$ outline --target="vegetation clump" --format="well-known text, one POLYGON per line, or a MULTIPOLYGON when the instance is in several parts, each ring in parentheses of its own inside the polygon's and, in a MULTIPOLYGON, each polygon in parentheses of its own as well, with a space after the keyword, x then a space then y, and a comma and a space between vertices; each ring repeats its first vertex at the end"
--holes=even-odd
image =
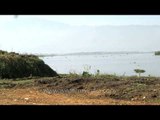
POLYGON ((89 72, 85 71, 83 71, 82 76, 85 77, 90 77, 91 75, 89 72))
POLYGON ((30 77, 34 76, 47 77, 51 77, 59 75, 53 70, 46 64, 45 64, 43 60, 39 59, 38 56, 33 55, 21 54, 13 52, 9 52, 0 50, 0 78, 4 79, 5 78, 17 78, 30 77))
POLYGON ((133 70, 140 75, 139 76, 140 78, 141 73, 144 73, 145 71, 146 70, 138 69, 133 70))
POLYGON ((160 51, 156 51, 155 54, 156 55, 160 55, 160 51))

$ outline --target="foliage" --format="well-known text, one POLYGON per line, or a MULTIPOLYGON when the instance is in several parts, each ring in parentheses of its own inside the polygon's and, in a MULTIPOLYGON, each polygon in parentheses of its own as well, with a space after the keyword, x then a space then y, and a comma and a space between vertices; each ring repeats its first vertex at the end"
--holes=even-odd
POLYGON ((85 77, 90 77, 91 75, 89 72, 85 71, 83 71, 82 76, 85 77))
POLYGON ((82 77, 90 77, 91 75, 89 72, 89 71, 91 68, 91 66, 87 65, 85 65, 84 68, 85 69, 82 74, 82 77))
POLYGON ((47 76, 45 77, 54 76, 58 74, 54 71, 40 59, 36 56, 34 55, 20 54, 13 52, 9 53, 1 50, 0 53, 0 78, 19 78, 33 76, 38 76, 42 77, 47 76))
POLYGON ((160 55, 160 51, 156 51, 155 54, 156 55, 160 55))
POLYGON ((135 69, 134 71, 139 74, 140 77, 140 74, 145 72, 145 70, 139 69, 135 69))
POLYGON ((89 71, 91 68, 91 66, 87 65, 84 66, 85 71, 89 72, 89 71))

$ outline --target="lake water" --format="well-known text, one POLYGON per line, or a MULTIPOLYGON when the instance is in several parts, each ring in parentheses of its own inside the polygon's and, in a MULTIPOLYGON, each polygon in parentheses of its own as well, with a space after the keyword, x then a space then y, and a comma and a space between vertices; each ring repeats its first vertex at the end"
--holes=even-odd
POLYGON ((155 56, 154 53, 132 54, 128 53, 130 54, 113 54, 93 55, 74 55, 62 56, 44 57, 42 58, 46 64, 48 64, 52 69, 57 71, 59 73, 73 73, 75 72, 80 74, 84 71, 88 69, 89 72, 94 74, 98 70, 100 70, 100 73, 112 74, 121 75, 131 76, 136 74, 134 71, 134 69, 144 69, 146 72, 141 75, 148 76, 148 75, 155 76, 160 76, 160 56, 155 56), (90 68, 89 70, 89 66, 91 66, 90 68))

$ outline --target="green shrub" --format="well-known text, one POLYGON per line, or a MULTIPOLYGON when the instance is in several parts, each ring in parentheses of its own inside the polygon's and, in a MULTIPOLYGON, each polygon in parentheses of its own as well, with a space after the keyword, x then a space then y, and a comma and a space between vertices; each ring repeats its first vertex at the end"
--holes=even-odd
POLYGON ((90 77, 91 75, 89 72, 89 71, 91 68, 91 66, 89 65, 85 65, 84 68, 84 70, 82 74, 83 77, 90 77))
POLYGON ((82 76, 83 77, 90 77, 91 75, 89 72, 85 71, 83 71, 82 76))

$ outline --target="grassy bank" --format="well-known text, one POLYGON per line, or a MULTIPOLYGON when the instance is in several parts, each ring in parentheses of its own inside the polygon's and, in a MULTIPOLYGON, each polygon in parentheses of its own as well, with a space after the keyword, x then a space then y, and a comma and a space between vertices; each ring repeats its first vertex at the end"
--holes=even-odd
POLYGON ((19 78, 37 76, 45 77, 50 76, 55 76, 58 74, 53 70, 48 66, 48 65, 43 62, 43 60, 39 59, 37 56, 33 55, 20 54, 12 52, 8 52, 0 50, 0 78, 19 78))

